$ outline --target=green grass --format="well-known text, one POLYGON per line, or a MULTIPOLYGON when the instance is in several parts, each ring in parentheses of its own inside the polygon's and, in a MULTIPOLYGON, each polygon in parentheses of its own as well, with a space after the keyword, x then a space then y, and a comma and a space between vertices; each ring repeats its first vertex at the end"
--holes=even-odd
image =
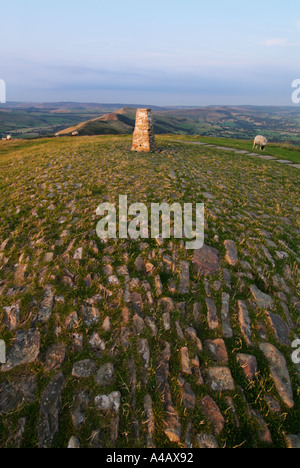
MULTIPOLYGON (((46 352, 49 347, 63 341, 66 347, 66 359, 61 368, 66 380, 60 417, 60 431, 54 442, 54 447, 65 447, 72 435, 77 436, 83 447, 89 447, 92 430, 101 429, 101 441, 104 447, 111 447, 109 417, 96 411, 93 402, 96 395, 119 390, 122 396, 119 436, 115 446, 131 448, 145 446, 147 428, 143 404, 146 393, 151 394, 156 424, 154 440, 157 447, 182 447, 189 420, 193 427, 191 435, 194 445, 199 432, 213 432, 212 425, 205 418, 199 402, 208 394, 214 399, 224 416, 225 427, 218 439, 220 446, 263 447, 257 422, 247 415, 247 405, 259 412, 269 427, 273 440, 272 447, 285 447, 284 434, 300 434, 300 397, 297 370, 291 360, 291 348, 278 343, 262 309, 257 312, 250 304, 249 285, 254 284, 274 298, 276 314, 286 321, 282 303, 284 299, 296 326, 289 335, 292 340, 298 333, 299 313, 294 300, 299 289, 299 170, 272 162, 196 145, 184 145, 175 140, 198 141, 193 137, 157 136, 158 152, 141 154, 130 152, 131 136, 107 136, 49 139, 0 143, 0 243, 9 238, 0 267, 0 319, 0 335, 11 347, 15 333, 7 330, 3 321, 3 308, 20 300, 20 329, 30 328, 38 310, 45 285, 52 284, 56 296, 64 296, 64 303, 56 302, 48 324, 38 324, 41 334, 41 352, 37 362, 0 375, 0 384, 27 371, 35 372, 38 384, 37 401, 31 405, 23 404, 9 414, 0 416, 0 446, 10 446, 20 418, 27 417, 27 427, 22 446, 37 447, 36 423, 38 418, 40 397, 56 371, 47 373, 44 366, 46 352), (149 207, 152 202, 172 201, 197 203, 204 202, 206 207, 206 243, 220 251, 221 268, 215 277, 207 277, 208 285, 190 268, 191 284, 190 293, 183 296, 169 291, 169 279, 178 287, 180 276, 179 261, 191 261, 193 252, 187 252, 179 240, 165 241, 161 247, 151 238, 146 243, 146 247, 131 239, 103 244, 95 235, 97 205, 104 201, 118 202, 118 194, 128 194, 129 203, 143 202, 149 207), (223 292, 230 293, 230 316, 234 337, 225 341, 236 389, 224 395, 214 392, 206 381, 207 368, 215 365, 207 348, 200 354, 195 343, 177 333, 174 322, 179 321, 183 331, 188 327, 194 327, 201 342, 222 337, 220 310, 223 292), (103 270, 104 260, 109 255, 112 268, 127 265, 131 279, 139 277, 140 283, 134 289, 142 295, 144 318, 151 316, 156 320, 157 336, 153 337, 147 325, 137 337, 133 330, 133 314, 130 304, 124 304, 125 277, 119 276, 120 286, 109 285, 103 270), (181 444, 171 444, 164 432, 165 409, 157 388, 156 373, 166 341, 170 343, 172 349, 169 380, 173 404, 180 418, 183 433, 181 444), (293 387, 295 408, 291 411, 284 407, 271 379, 268 364, 257 344, 266 340, 275 345, 285 355, 293 387), (115 365, 116 383, 107 389, 98 388, 93 378, 82 381, 75 380, 70 373, 75 362, 87 358, 94 359, 98 367, 110 361, 115 365), (178 377, 181 372, 180 348, 188 346, 190 359, 198 356, 204 384, 198 386, 193 375, 184 376, 196 396, 197 404, 193 410, 184 410, 178 377), (99 284, 107 287, 114 294, 99 303, 100 324, 87 327, 80 316, 81 307, 85 301, 101 291, 99 284), (71 411, 75 392, 86 387, 91 392, 91 402, 85 423, 78 431, 72 426, 71 411), (254 346, 248 347, 242 336, 237 316, 237 300, 246 300, 251 320, 254 346), (236 352, 249 353, 257 358, 259 372, 253 384, 249 384, 236 360, 236 352), (165 330, 158 301, 163 297, 171 297, 175 303, 185 302, 185 315, 177 305, 171 316, 171 330, 165 330), (216 330, 210 330, 207 324, 205 300, 208 286, 219 315, 220 325, 216 330), (80 315, 76 332, 83 335, 82 350, 74 350, 73 331, 64 327, 66 316, 75 311, 80 315), (239 259, 247 263, 233 268, 225 262, 225 239, 235 239, 239 259), (143 361, 138 350, 139 338, 149 340, 150 360, 147 386, 143 382, 143 361), (101 356, 95 355, 88 344, 94 331, 107 343, 101 356), (140 255, 154 265, 155 275, 148 275, 136 269, 135 260, 140 255), (282 405, 282 415, 272 414, 266 404, 265 394, 272 394, 282 405), (27 263, 24 285, 17 287, 14 280, 15 264, 27 263), (131 331, 128 348, 123 348, 120 331, 126 326, 131 331), (135 390, 130 378, 128 366, 131 359, 135 362, 137 378, 135 390), (177 259, 174 272, 163 267, 165 255, 177 259), (234 415, 228 410, 228 396, 233 399, 240 425, 236 427, 234 415), (160 276, 163 287, 163 296, 156 293, 155 274, 160 276), (144 281, 150 285, 154 303, 152 308, 148 302, 144 281), (77 247, 83 247, 83 259, 79 262, 72 258, 77 247), (224 267, 230 272, 232 290, 228 289, 224 280, 224 267), (139 421, 140 438, 135 437, 132 422, 135 417, 139 421), (273 268, 265 256, 262 247, 267 247, 275 263, 273 268), (128 324, 121 323, 125 305, 130 309, 128 324), (286 288, 278 289, 274 284, 277 276, 285 280, 286 288), (194 303, 199 303, 201 314, 198 322, 193 315, 194 303), (62 279, 68 274, 74 275, 74 286, 67 285, 62 279), (45 252, 54 252, 54 260, 47 265, 44 260, 45 252), (110 331, 103 331, 102 324, 108 316, 112 325, 110 331), (285 251, 289 256, 283 261, 277 258, 276 251, 285 251), (203 192, 210 192, 216 198, 204 199, 203 192), (91 274, 91 285, 85 282, 87 274, 91 274), (286 268, 291 270, 291 278, 285 276, 286 268), (178 178, 170 176, 171 168, 178 178), (262 328, 265 334, 264 340, 260 335, 262 328), (283 299, 277 295, 284 292, 283 299)), ((251 143, 233 140, 199 138, 208 143, 252 151, 251 143)), ((287 157, 290 150, 280 146, 277 150, 287 157)))
POLYGON ((182 137, 182 135, 180 136, 172 137, 172 140, 178 139, 183 139, 187 141, 197 141, 209 144, 226 147, 233 148, 240 150, 246 150, 250 153, 265 154, 276 157, 276 158, 289 160, 295 163, 300 163, 300 148, 297 147, 288 143, 269 143, 263 152, 258 149, 253 149, 253 141, 245 140, 241 140, 230 138, 218 138, 195 136, 186 136, 182 137))

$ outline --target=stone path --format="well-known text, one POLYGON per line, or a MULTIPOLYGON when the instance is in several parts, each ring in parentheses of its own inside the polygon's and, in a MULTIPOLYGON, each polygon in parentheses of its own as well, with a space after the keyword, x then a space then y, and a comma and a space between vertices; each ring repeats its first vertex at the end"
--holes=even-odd
POLYGON ((33 147, 0 162, 0 208, 3 221, 0 227, 0 337, 7 342, 7 363, 0 366, 0 446, 5 447, 113 447, 184 448, 239 447, 300 447, 300 405, 299 386, 300 368, 292 360, 292 342, 299 337, 300 313, 299 290, 299 180, 297 171, 287 171, 286 164, 276 167, 260 164, 255 158, 238 160, 233 155, 228 165, 228 155, 214 154, 215 147, 199 147, 172 144, 170 140, 158 137, 159 152, 148 155, 131 153, 128 138, 109 138, 73 139, 71 142, 33 147), (119 194, 128 193, 129 202, 205 202, 205 245, 201 250, 187 251, 183 240, 171 239, 100 241, 95 234, 97 205, 104 201, 117 202, 119 194))
POLYGON ((257 157, 261 159, 268 160, 272 160, 275 162, 288 165, 288 166, 300 169, 300 164, 295 164, 294 162, 283 159, 277 159, 276 157, 264 154, 252 153, 249 152, 244 150, 239 150, 235 148, 234 148, 219 146, 208 144, 201 142, 196 142, 180 140, 175 141, 177 142, 187 144, 204 146, 206 147, 213 148, 224 151, 229 151, 239 155, 244 155, 253 157, 257 157))

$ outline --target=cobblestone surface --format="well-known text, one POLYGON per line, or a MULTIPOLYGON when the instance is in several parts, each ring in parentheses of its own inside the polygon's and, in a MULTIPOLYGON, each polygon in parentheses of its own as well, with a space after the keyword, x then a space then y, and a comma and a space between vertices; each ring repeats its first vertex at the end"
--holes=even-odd
POLYGON ((148 155, 131 153, 129 138, 94 138, 67 140, 18 149, 1 160, 0 179, 2 222, 0 228, 0 336, 7 344, 7 363, 0 366, 0 442, 2 447, 178 447, 299 447, 300 423, 299 366, 292 361, 292 343, 299 335, 300 312, 299 291, 299 173, 288 165, 240 154, 231 155, 227 149, 201 145, 181 145, 158 137, 159 150, 148 155), (120 194, 127 194, 129 203, 142 202, 149 206, 151 202, 205 203, 205 247, 194 252, 185 249, 184 239, 124 239, 102 242, 96 235, 96 207, 105 200, 116 204, 120 194))

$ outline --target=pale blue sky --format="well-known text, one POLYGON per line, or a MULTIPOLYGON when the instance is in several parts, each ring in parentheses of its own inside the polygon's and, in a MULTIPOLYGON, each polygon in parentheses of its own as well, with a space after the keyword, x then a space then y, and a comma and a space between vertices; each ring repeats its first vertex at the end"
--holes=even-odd
POLYGON ((250 2, 216 0, 212 2, 200 0, 152 0, 148 3, 144 0, 88 0, 84 2, 76 0, 11 0, 5 4, 1 1, 0 55, 0 77, 6 81, 8 101, 66 101, 126 103, 162 105, 257 104, 291 105, 291 82, 300 76, 300 4, 293 0, 254 0, 250 2))

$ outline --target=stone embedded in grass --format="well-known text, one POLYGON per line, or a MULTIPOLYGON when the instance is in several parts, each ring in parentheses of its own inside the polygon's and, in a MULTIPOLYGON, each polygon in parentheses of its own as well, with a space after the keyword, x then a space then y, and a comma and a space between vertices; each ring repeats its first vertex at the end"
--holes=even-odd
POLYGON ((10 370, 20 365, 32 363, 36 360, 39 354, 40 350, 40 334, 39 330, 35 329, 29 329, 29 330, 17 332, 14 343, 7 356, 6 364, 1 367, 1 372, 5 372, 10 370))
POLYGON ((268 295, 259 290, 256 285, 250 285, 250 290, 259 308, 266 308, 264 309, 273 308, 274 306, 274 302, 272 298, 268 295))
POLYGON ((225 423, 224 417, 223 416, 220 411, 220 410, 215 402, 210 396, 206 396, 200 402, 202 410, 204 413, 206 417, 212 425, 214 430, 215 435, 219 436, 223 430, 225 423))
POLYGON ((222 293, 222 311, 221 309, 222 325, 223 337, 226 338, 232 338, 233 336, 233 332, 230 323, 229 307, 230 295, 226 293, 222 293))
POLYGON ((45 364, 45 368, 49 371, 53 370, 61 366, 65 360, 65 356, 66 352, 65 345, 64 343, 59 343, 54 345, 47 349, 46 354, 45 364))
POLYGON ((206 339, 205 344, 209 351, 216 364, 227 364, 228 362, 228 355, 225 343, 223 339, 217 339, 215 340, 207 340, 206 339))
POLYGON ((37 316, 37 321, 42 323, 47 322, 50 318, 52 311, 54 300, 53 286, 46 286, 44 292, 42 301, 37 316))
POLYGON ((219 251, 214 248, 206 245, 204 245, 201 249, 195 250, 193 257, 193 264, 198 275, 201 276, 215 275, 219 271, 221 267, 219 251))
POLYGON ((82 249, 81 247, 77 249, 74 254, 73 258, 76 260, 82 260, 83 256, 83 247, 82 249))
POLYGON ((232 240, 225 240, 224 244, 226 249, 226 260, 228 264, 232 266, 236 266, 238 263, 238 257, 236 245, 234 241, 232 240))
POLYGON ((61 403, 62 393, 66 383, 63 374, 57 374, 50 382, 42 395, 39 418, 37 427, 38 439, 38 444, 40 448, 50 448, 53 442, 55 436, 59 431, 59 415, 61 408, 61 403))
POLYGON ((111 363, 107 363, 102 366, 97 372, 95 377, 97 385, 101 386, 99 387, 104 387, 109 386, 113 384, 115 380, 114 369, 114 365, 111 363))
POLYGON ((259 346, 261 350, 264 354, 270 366, 271 375, 273 379, 278 393, 284 402, 289 408, 293 408, 295 404, 293 397, 293 392, 290 378, 285 358, 278 350, 276 347, 269 343, 261 343, 259 346))
POLYGON ((4 323, 8 330, 13 331, 17 328, 19 320, 20 314, 20 304, 19 302, 9 307, 4 307, 4 323))
POLYGON ((112 392, 111 394, 107 395, 100 395, 96 396, 95 401, 96 408, 102 412, 110 412, 110 411, 115 413, 118 414, 120 409, 121 403, 121 393, 119 392, 112 392))
POLYGON ((180 264, 180 275, 179 294, 180 294, 184 295, 189 293, 190 285, 190 276, 189 269, 190 265, 189 263, 185 261, 181 261, 180 264))
POLYGON ((208 381, 210 386, 212 390, 219 392, 228 391, 233 391, 235 388, 234 382, 231 373, 230 369, 227 367, 216 367, 208 369, 208 381))
POLYGON ((289 327, 283 320, 279 315, 266 311, 266 314, 269 320, 271 326, 277 339, 283 344, 289 346, 291 346, 291 342, 289 338, 289 335, 291 331, 289 327))
POLYGON ((219 449, 219 445, 217 440, 216 439, 212 434, 205 433, 201 433, 196 436, 197 444, 197 448, 208 449, 219 449))
POLYGON ((85 389, 82 389, 84 390, 78 392, 75 396, 73 404, 71 413, 73 425, 77 428, 83 425, 85 421, 86 417, 86 414, 85 414, 88 409, 91 400, 89 390, 85 389))
POLYGON ((251 355, 245 354, 237 354, 237 359, 240 364, 244 374, 249 381, 254 380, 254 378, 258 370, 257 361, 255 357, 251 355))
POLYGON ((219 320, 218 318, 217 311, 214 300, 211 298, 206 298, 206 303, 208 312, 207 317, 208 324, 210 329, 213 330, 219 327, 219 320))
POLYGON ((80 361, 74 364, 72 371, 72 376, 79 379, 84 378, 89 378, 95 374, 97 369, 97 366, 95 362, 89 359, 81 361, 80 361))
POLYGON ((4 414, 10 411, 14 410, 22 404, 30 404, 34 402, 37 396, 37 386, 36 377, 32 374, 26 374, 18 377, 11 381, 7 382, 5 381, 1 382, 0 393, 0 415, 4 414))
POLYGON ((246 305, 244 301, 238 301, 238 308, 239 312, 238 314, 241 331, 244 338, 248 346, 252 346, 252 339, 251 322, 248 310, 246 305))

